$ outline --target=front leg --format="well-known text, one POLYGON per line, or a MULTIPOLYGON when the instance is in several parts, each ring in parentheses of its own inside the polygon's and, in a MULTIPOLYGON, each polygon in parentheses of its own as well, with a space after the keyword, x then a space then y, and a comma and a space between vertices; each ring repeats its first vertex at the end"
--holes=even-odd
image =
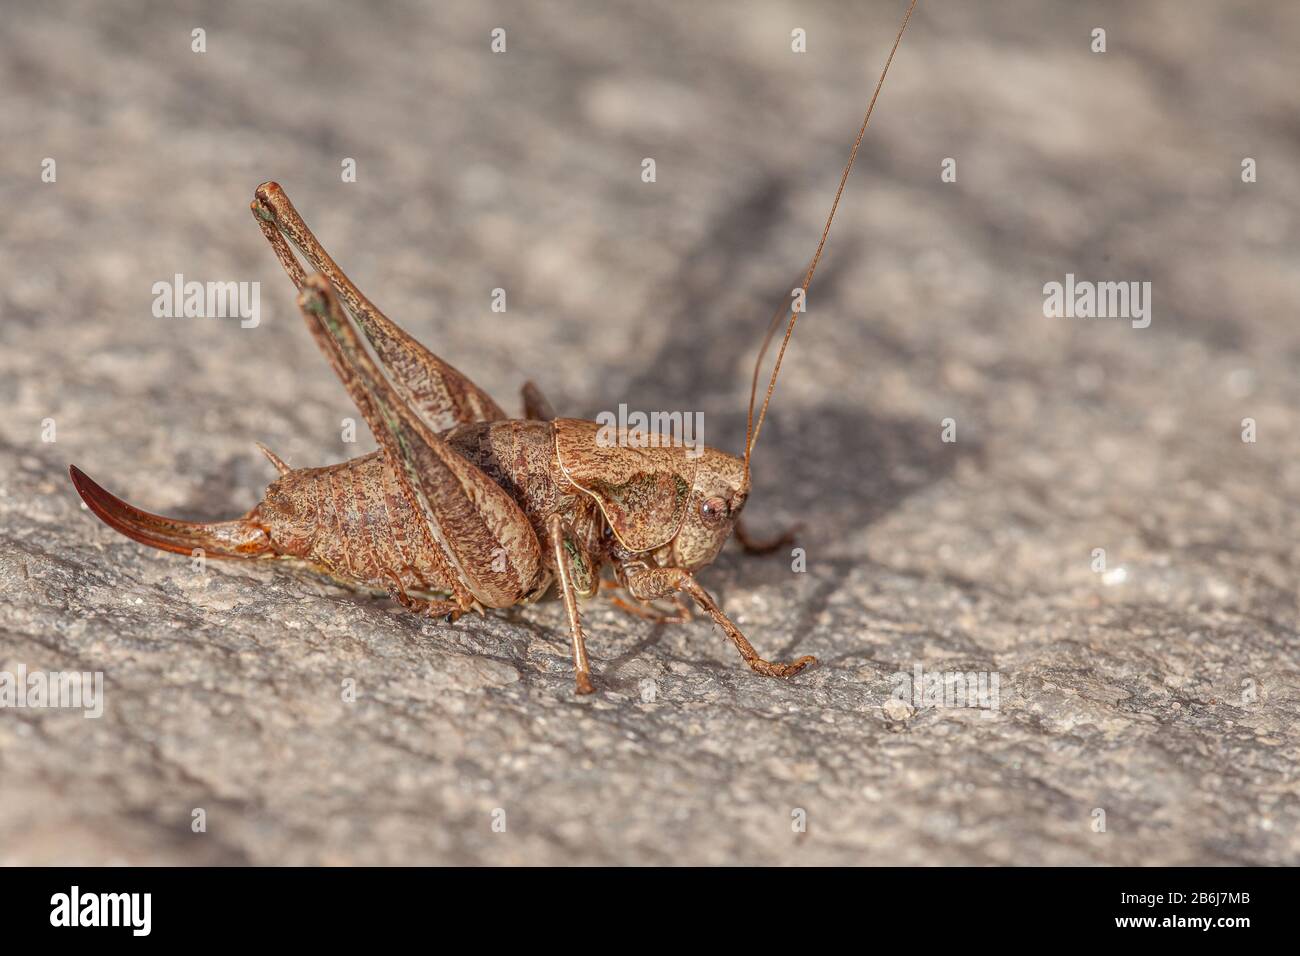
POLYGON ((725 615, 714 600, 685 569, 649 567, 630 571, 627 577, 628 589, 633 596, 640 600, 651 600, 671 595, 680 590, 689 594, 734 643, 746 663, 756 672, 765 676, 786 678, 798 673, 811 664, 816 663, 816 657, 804 656, 790 663, 769 662, 761 658, 741 631, 725 615))

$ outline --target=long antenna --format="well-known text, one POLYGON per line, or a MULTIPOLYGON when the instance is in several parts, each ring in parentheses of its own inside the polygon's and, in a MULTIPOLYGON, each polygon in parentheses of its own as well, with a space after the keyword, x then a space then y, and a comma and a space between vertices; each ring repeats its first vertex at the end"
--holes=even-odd
MULTIPOLYGON (((756 443, 774 390, 780 368, 799 313, 792 305, 778 310, 770 324, 754 368, 748 412, 745 454, 745 470, 748 477, 753 447, 756 443), (754 421, 754 409, 759 371, 764 357, 781 319, 787 312, 789 316, 787 325, 756 425, 754 421)), ((916 4, 917 0, 911 1, 873 93, 863 121, 852 147, 821 236, 802 283, 803 299, 806 302, 806 294, 826 243, 830 228, 884 81, 916 4)))

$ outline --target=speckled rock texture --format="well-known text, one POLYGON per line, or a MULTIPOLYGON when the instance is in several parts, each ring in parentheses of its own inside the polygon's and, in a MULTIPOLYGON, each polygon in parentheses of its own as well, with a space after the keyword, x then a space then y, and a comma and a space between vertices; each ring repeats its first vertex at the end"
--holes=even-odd
POLYGON ((283 566, 192 561, 137 546, 94 520, 71 489, 69 462, 149 511, 205 521, 244 513, 274 476, 255 439, 299 466, 336 462, 374 448, 325 363, 295 312, 292 290, 246 209, 258 182, 279 180, 338 261, 388 314, 515 410, 522 381, 533 377, 564 415, 617 409, 702 411, 708 443, 739 451, 756 339, 810 257, 846 152, 905 5, 877 3, 542 3, 44 3, 6 10, 0 57, 0 672, 103 672, 103 717, 72 709, 0 708, 0 863, 1300 864, 1297 702, 1300 445, 1300 202, 1296 4, 921 3, 885 87, 794 342, 757 457, 748 520, 757 533, 799 522, 802 555, 753 558, 732 547, 700 578, 767 657, 816 654, 822 663, 786 683, 753 676, 710 623, 652 624, 598 599, 585 607, 598 694, 574 697, 563 608, 556 601, 443 626, 283 566), (1151 283, 1151 323, 1045 316, 1043 284, 1075 279, 1151 283), (260 282, 260 320, 155 318, 153 283, 185 280, 260 282), (982 677, 990 694, 969 707, 907 690, 916 670, 982 677))

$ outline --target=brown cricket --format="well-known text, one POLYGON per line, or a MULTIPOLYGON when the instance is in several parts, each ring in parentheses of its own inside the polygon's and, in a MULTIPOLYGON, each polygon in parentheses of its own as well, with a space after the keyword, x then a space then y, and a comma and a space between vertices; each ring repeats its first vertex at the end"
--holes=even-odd
MULTIPOLYGON (((409 610, 453 621, 465 612, 532 603, 556 585, 567 610, 578 694, 593 691, 578 602, 605 587, 624 588, 641 606, 613 599, 626 609, 651 616, 647 602, 670 597, 682 618, 690 613, 677 594, 684 591, 726 633, 754 672, 788 678, 816 661, 809 655, 787 663, 765 661, 694 576, 713 561, 733 529, 745 550, 763 553, 789 542, 789 536, 764 544, 750 540, 738 520, 750 490, 750 461, 799 311, 788 306, 774 315, 754 368, 743 458, 710 448, 688 450, 680 444, 599 440, 596 422, 556 417, 533 383, 523 385, 524 419, 511 419, 489 395, 394 324, 365 297, 324 250, 277 183, 258 186, 250 210, 298 291, 297 303, 307 326, 377 439, 379 451, 323 468, 292 469, 265 447, 261 448, 281 475, 267 490, 264 500, 240 519, 207 523, 178 521, 143 512, 104 490, 73 465, 70 478, 89 508, 109 526, 138 542, 167 551, 227 558, 298 560, 355 589, 387 594, 409 610), (762 359, 781 320, 787 324, 757 420, 753 413, 762 359), (309 275, 290 248, 290 242, 315 270, 309 275), (358 336, 358 328, 374 351, 378 366, 358 336), (607 563, 615 580, 601 580, 607 563)), ((801 284, 806 294, 884 79, 917 0, 911 0, 844 168, 821 238, 801 284)))

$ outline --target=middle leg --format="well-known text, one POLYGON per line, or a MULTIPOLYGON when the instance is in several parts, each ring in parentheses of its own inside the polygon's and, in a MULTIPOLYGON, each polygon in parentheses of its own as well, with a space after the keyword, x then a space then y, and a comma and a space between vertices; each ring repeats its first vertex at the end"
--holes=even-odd
POLYGON ((557 581, 569 620, 572 640, 576 687, 577 694, 588 694, 594 691, 577 600, 578 593, 591 593, 593 572, 586 554, 561 515, 552 514, 547 522, 547 529, 554 551, 557 581))
MULTIPOLYGON (((631 603, 616 595, 610 595, 609 600, 613 605, 634 616, 660 624, 675 623, 688 623, 693 619, 690 609, 676 593, 669 596, 674 606, 674 611, 670 614, 664 613, 650 607, 631 603)), ((601 590, 618 590, 623 587, 616 581, 604 579, 600 583, 601 590)))

